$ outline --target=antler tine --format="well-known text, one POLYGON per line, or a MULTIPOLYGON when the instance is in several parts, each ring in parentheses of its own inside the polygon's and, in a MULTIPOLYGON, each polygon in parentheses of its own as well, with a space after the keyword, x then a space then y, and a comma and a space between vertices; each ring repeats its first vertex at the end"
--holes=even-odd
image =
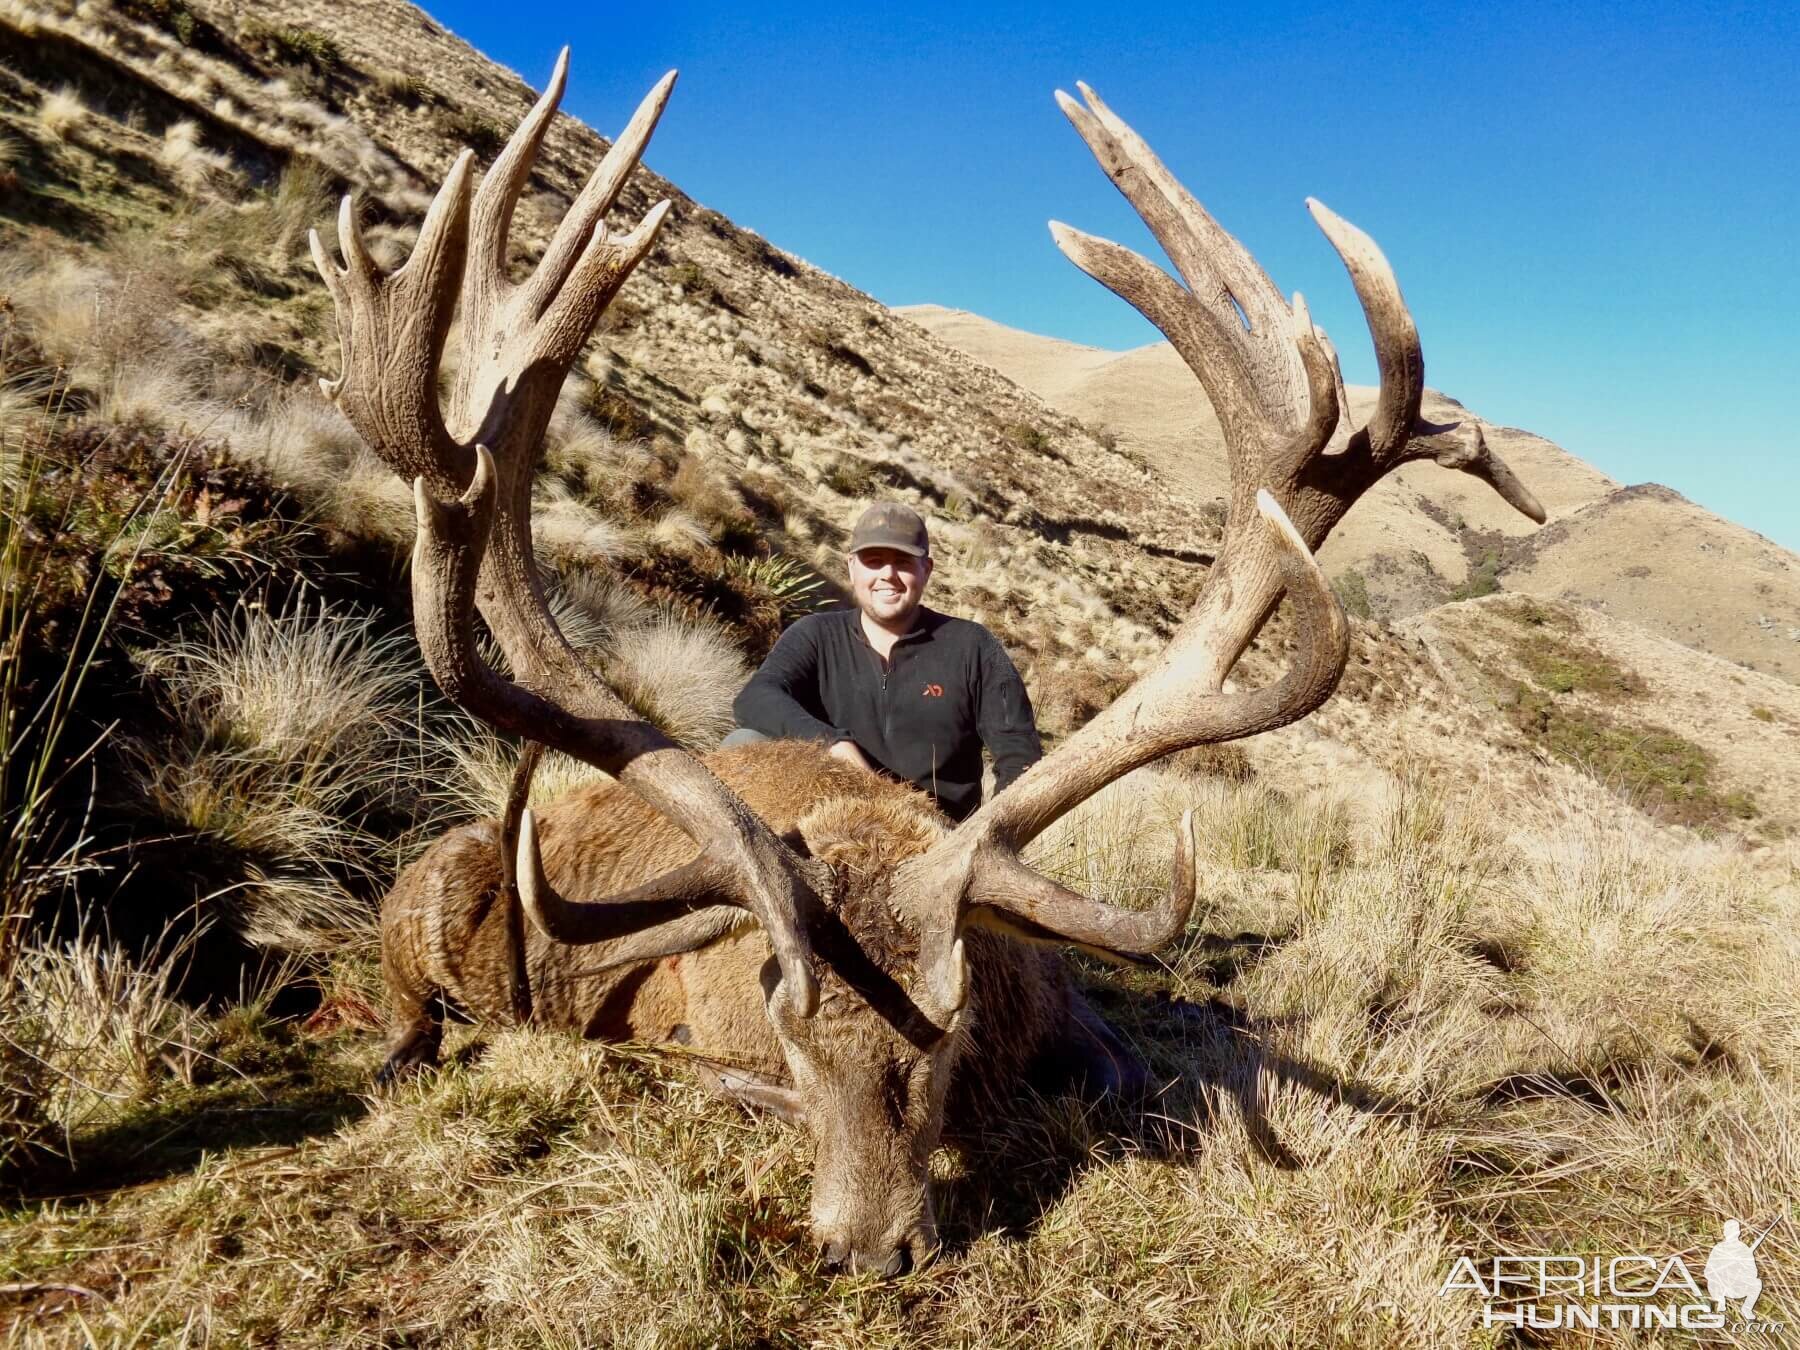
POLYGON ((437 402, 437 382, 444 344, 461 285, 468 244, 470 151, 460 153, 430 207, 410 258, 392 274, 382 274, 362 244, 353 199, 346 195, 340 205, 338 235, 344 267, 333 264, 316 230, 308 231, 312 259, 334 300, 344 371, 337 380, 320 380, 321 390, 336 403, 378 456, 406 479, 424 475, 438 493, 460 492, 472 469, 472 453, 449 435, 437 402))
POLYGON ((593 173, 555 231, 542 259, 525 287, 528 313, 541 314, 559 289, 563 287, 590 239, 605 228, 603 222, 633 168, 637 165, 678 81, 676 71, 671 70, 651 89, 593 173))
POLYGON ((527 809, 521 816, 516 862, 517 883, 522 907, 537 928, 553 940, 575 945, 611 941, 719 904, 744 908, 730 876, 703 854, 636 887, 598 901, 570 901, 557 892, 544 874, 534 814, 527 809))
POLYGON ((561 49, 546 89, 514 131, 484 177, 474 199, 472 217, 472 246, 469 285, 471 303, 488 306, 513 289, 507 278, 507 247, 514 212, 565 89, 571 51, 566 45, 561 49))
POLYGON ((1376 351, 1380 382, 1377 408, 1365 429, 1372 457, 1384 464, 1402 449, 1417 420, 1424 387, 1424 363, 1418 331, 1387 259, 1372 238, 1315 199, 1306 198, 1306 207, 1345 265, 1363 309, 1376 351))
POLYGON ((1489 446, 1478 422, 1469 422, 1469 435, 1461 435, 1464 423, 1437 425, 1420 420, 1407 446, 1407 458, 1431 458, 1441 466, 1472 474, 1486 482, 1510 505, 1536 523, 1543 524, 1548 515, 1537 498, 1489 446))
POLYGON ((1388 259, 1370 236, 1313 198, 1307 198, 1307 208, 1343 262, 1362 305, 1376 352, 1379 380, 1377 406, 1365 428, 1352 434, 1344 447, 1348 464, 1355 466, 1365 487, 1402 462, 1424 458, 1481 477, 1512 507, 1541 525, 1547 517, 1541 504, 1487 444, 1478 424, 1471 424, 1470 436, 1454 436, 1462 424, 1437 425, 1421 419, 1420 411, 1425 384, 1423 356, 1418 332, 1388 259))
POLYGON ((1070 943, 1108 960, 1141 963, 1183 935, 1197 897, 1195 818, 1190 808, 1179 820, 1169 887, 1160 903, 1148 910, 1130 910, 1091 899, 1030 868, 1011 853, 1000 851, 986 867, 978 869, 971 887, 970 908, 966 922, 1046 943, 1070 943))
MULTIPOLYGON (((1057 102, 1119 190, 1127 197, 1187 282, 1188 304, 1196 319, 1168 336, 1205 386, 1228 433, 1244 411, 1250 413, 1265 432, 1288 433, 1304 416, 1305 379, 1288 335, 1289 314, 1284 298, 1258 263, 1171 174, 1145 142, 1084 83, 1077 83, 1088 107, 1057 90, 1057 102), (1216 348, 1222 346, 1236 353, 1233 370, 1218 369, 1216 348), (1184 346, 1183 338, 1199 337, 1202 324, 1207 334, 1203 346, 1184 346)), ((1071 253, 1078 265, 1117 292, 1114 282, 1071 253)), ((1131 281, 1112 260, 1118 280, 1131 281)))
POLYGON ((1227 432, 1228 454, 1239 439, 1229 431, 1240 430, 1246 415, 1262 423, 1262 414, 1242 391, 1252 388, 1253 377, 1243 346, 1227 325, 1214 320, 1185 288, 1160 267, 1122 245, 1078 230, 1056 220, 1049 227, 1055 244, 1075 265, 1141 312, 1170 342, 1202 382, 1227 432))

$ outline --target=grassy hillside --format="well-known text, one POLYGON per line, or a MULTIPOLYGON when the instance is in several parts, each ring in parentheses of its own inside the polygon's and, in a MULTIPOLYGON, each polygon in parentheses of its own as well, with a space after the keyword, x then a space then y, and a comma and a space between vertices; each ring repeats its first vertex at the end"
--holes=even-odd
MULTIPOLYGON (((1203 913, 1156 972, 1081 971, 1092 998, 1144 1050, 1167 1086, 1146 1112, 1087 1113, 1065 1101, 1026 1101, 974 1152, 939 1156, 945 1259, 891 1287, 824 1276, 808 1243, 803 1141, 700 1092, 673 1050, 461 1027, 444 1072, 382 1095, 369 1087, 383 1028, 371 922, 394 873, 449 824, 496 811, 517 750, 441 703, 419 663, 407 608, 410 499, 315 388, 338 362, 327 300, 304 258, 304 235, 354 190, 376 251, 397 262, 458 144, 488 156, 533 95, 410 5, 297 3, 276 16, 198 0, 8 4, 0 7, 0 786, 8 826, 0 876, 0 1322, 20 1344, 1348 1343, 1496 1344, 1469 1296, 1437 1293, 1454 1256, 1503 1251, 1703 1251, 1729 1214, 1760 1234, 1795 1190, 1799 792, 1780 752, 1800 734, 1800 691, 1551 601, 1476 600, 1397 625, 1361 620, 1342 690, 1321 714, 1279 734, 1134 775, 1038 842, 1043 867, 1117 901, 1162 889, 1173 822, 1192 805, 1206 841, 1203 913)), ((936 603, 987 621, 1010 647, 1051 736, 1081 724, 1143 669, 1206 574, 1223 514, 1147 451, 1071 416, 640 170, 618 212, 676 202, 662 245, 624 290, 564 392, 537 489, 538 535, 564 625, 634 708, 700 749, 728 728, 730 697, 787 621, 836 596, 844 531, 868 499, 896 495, 932 516, 936 603)), ((539 246, 605 142, 561 118, 520 215, 523 255, 539 246)), ((1800 1235, 1784 1227, 1763 1246, 1765 1316, 1800 1326, 1800 1235)), ((1244 679, 1266 676, 1288 640, 1278 623, 1246 660, 1244 679)), ((535 788, 548 801, 588 771, 552 757, 535 788)))
MULTIPOLYGON (((1597 609, 1684 645, 1798 683, 1800 674, 1800 558, 1763 537, 1707 512, 1657 484, 1624 488, 1546 439, 1515 428, 1488 426, 1486 436, 1539 495, 1552 524, 1538 531, 1479 485, 1431 465, 1410 465, 1381 484, 1359 504, 1320 552, 1328 572, 1348 580, 1375 615, 1392 619, 1501 588, 1597 609)), ((1225 492, 1219 426, 1196 380, 1167 343, 1120 354, 1024 333, 962 311, 924 304, 897 311, 952 347, 991 366, 1127 449, 1138 450, 1175 491, 1204 500, 1225 492)), ((1424 413, 1436 421, 1458 421, 1476 414, 1447 397, 1428 390, 1424 413)), ((1372 403, 1374 390, 1351 389, 1351 401, 1360 414, 1372 403)))

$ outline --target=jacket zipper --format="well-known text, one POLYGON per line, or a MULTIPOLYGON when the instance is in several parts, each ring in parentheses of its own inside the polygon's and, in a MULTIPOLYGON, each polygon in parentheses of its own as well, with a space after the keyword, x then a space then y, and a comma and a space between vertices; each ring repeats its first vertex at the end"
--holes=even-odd
POLYGON ((891 746, 891 705, 888 695, 891 653, 889 660, 883 660, 878 655, 877 659, 881 662, 880 683, 879 687, 882 715, 882 722, 884 746, 891 746))

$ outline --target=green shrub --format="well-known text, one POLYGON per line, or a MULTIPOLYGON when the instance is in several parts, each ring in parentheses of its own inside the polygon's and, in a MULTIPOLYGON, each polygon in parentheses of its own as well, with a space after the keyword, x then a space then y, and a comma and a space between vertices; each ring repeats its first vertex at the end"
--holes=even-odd
POLYGON ((865 460, 851 455, 836 455, 828 462, 824 470, 824 483, 834 491, 846 497, 859 498, 868 496, 873 490, 877 481, 874 467, 865 460))
POLYGON ((1333 583, 1333 587, 1346 612, 1363 619, 1370 619, 1372 615, 1372 606, 1365 577, 1357 569, 1350 569, 1339 576, 1333 583))
POLYGON ((341 46, 333 36, 321 30, 300 26, 276 25, 251 17, 239 27, 239 37, 248 45, 278 62, 306 66, 322 74, 340 69, 345 63, 341 46))
POLYGON ((120 0, 119 9, 130 17, 153 25, 173 35, 186 46, 192 43, 200 22, 185 0, 120 0))
POLYGON ((1024 423, 1012 423, 1002 427, 1002 434, 1005 439, 1020 448, 1033 453, 1042 453, 1051 447, 1051 437, 1035 426, 1024 423))
POLYGON ((434 92, 422 77, 411 72, 383 71, 376 76, 376 86, 386 97, 408 108, 416 108, 435 100, 434 92))
POLYGON ((584 410, 602 426, 617 441, 634 441, 646 436, 654 429, 651 420, 626 396, 610 386, 596 384, 583 402, 584 410))
POLYGON ((1709 750, 1664 727, 1620 719, 1599 710, 1576 705, 1526 685, 1512 684, 1508 694, 1508 714, 1515 725, 1555 756, 1582 767, 1599 779, 1631 795, 1656 815, 1671 822, 1708 829, 1730 820, 1749 820, 1760 813, 1752 794, 1738 790, 1722 791, 1714 780, 1718 762, 1709 750))
POLYGON ((1481 561, 1472 567, 1466 580, 1452 591, 1449 598, 1453 601, 1473 599, 1493 594, 1501 589, 1498 580, 1500 561, 1498 555, 1490 551, 1485 553, 1481 561))
POLYGON ((446 135, 471 149, 484 158, 491 158, 506 144, 507 134, 499 125, 483 115, 464 109, 446 108, 440 123, 446 135))

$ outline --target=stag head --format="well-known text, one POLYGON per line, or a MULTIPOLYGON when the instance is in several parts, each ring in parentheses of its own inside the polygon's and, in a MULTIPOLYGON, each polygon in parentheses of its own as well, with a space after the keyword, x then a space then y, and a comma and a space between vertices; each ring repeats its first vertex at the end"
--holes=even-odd
MULTIPOLYGON (((339 214, 340 266, 313 236, 314 259, 336 303, 345 374, 324 386, 377 454, 416 487, 413 601, 419 643, 446 695, 503 731, 560 749, 607 772, 692 840, 692 860, 605 898, 565 898, 553 884, 570 846, 524 811, 515 831, 518 900, 538 930, 566 944, 604 944, 603 967, 653 961, 762 932, 744 978, 756 982, 789 1082, 721 1072, 726 1087, 808 1129, 815 1147, 813 1222, 830 1263, 895 1274, 936 1246, 927 1171, 957 1067, 975 1029, 1021 997, 1019 970, 1053 970, 1001 958, 1019 942, 1143 960, 1181 935, 1194 900, 1192 818, 1182 820, 1169 894, 1151 910, 1126 910, 1076 893, 1023 864, 1018 853, 1060 816, 1129 770, 1185 747, 1247 736, 1303 718, 1331 695, 1347 658, 1348 626, 1311 553, 1362 491, 1401 461, 1426 455, 1486 477, 1528 515, 1542 511, 1481 443, 1417 421, 1423 374, 1416 335, 1386 262, 1369 239, 1316 204, 1312 211, 1349 268, 1381 355, 1382 395, 1369 426, 1349 429, 1335 357, 1296 294, 1290 307, 1251 258, 1088 90, 1086 107, 1058 94, 1079 132, 1161 241, 1188 284, 1120 247, 1053 225, 1063 251, 1151 318, 1195 369, 1220 415, 1230 458, 1232 496, 1224 543, 1191 611, 1157 664, 1110 707, 955 830, 908 788, 822 774, 819 801, 779 836, 701 761, 631 712, 574 651, 551 617, 531 545, 531 487, 544 429, 564 378, 611 297, 652 247, 670 206, 659 202, 631 232, 612 237, 603 223, 672 90, 673 72, 653 89, 578 197, 529 279, 514 283, 505 272, 511 216, 565 85, 566 49, 547 90, 474 191, 468 151, 459 156, 429 212, 410 260, 390 275, 369 258, 349 198, 339 214), (1261 689, 1226 692, 1225 677, 1285 592, 1299 633, 1285 675, 1261 689), (463 356, 445 408, 436 381, 453 309, 461 305, 463 356), (476 614, 497 638, 511 675, 489 666, 475 637, 476 614)), ((642 878, 648 869, 624 859, 617 875, 642 878)))

